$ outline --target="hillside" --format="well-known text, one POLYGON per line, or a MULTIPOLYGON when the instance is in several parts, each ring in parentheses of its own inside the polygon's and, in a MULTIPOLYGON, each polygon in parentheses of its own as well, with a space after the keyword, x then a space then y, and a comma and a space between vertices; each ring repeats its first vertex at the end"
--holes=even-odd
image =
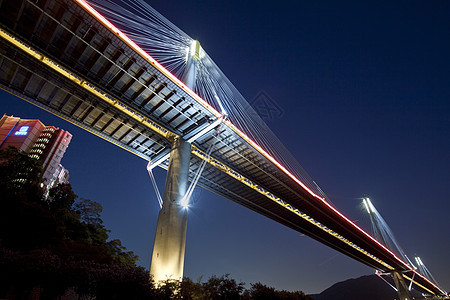
MULTIPOLYGON (((350 279, 336 283, 319 294, 308 295, 315 300, 385 300, 398 299, 398 293, 376 275, 367 275, 369 276, 364 276, 354 279, 350 279)), ((417 299, 423 299, 421 294, 413 291, 413 296, 417 299)))

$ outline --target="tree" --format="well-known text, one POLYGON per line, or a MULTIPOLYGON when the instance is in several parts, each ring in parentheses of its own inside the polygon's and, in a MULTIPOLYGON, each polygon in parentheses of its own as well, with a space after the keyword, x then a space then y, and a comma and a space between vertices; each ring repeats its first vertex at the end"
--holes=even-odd
POLYGON ((275 289, 271 287, 267 287, 267 286, 259 282, 258 283, 252 284, 250 289, 249 292, 251 299, 257 299, 266 300, 277 299, 275 291, 275 289))
POLYGON ((109 253, 113 258, 114 259, 127 266, 135 266, 136 261, 138 261, 138 256, 133 253, 135 252, 130 251, 126 251, 126 247, 122 246, 121 241, 117 239, 115 239, 106 243, 106 246, 109 251, 109 253))
POLYGON ((116 239, 107 242, 109 230, 104 227, 101 217, 101 213, 103 209, 101 204, 88 199, 80 198, 74 205, 74 210, 78 213, 83 224, 86 226, 89 240, 90 243, 95 246, 100 246, 104 247, 112 258, 128 266, 134 266, 138 258, 132 251, 126 251, 126 247, 122 245, 120 240, 116 239))
POLYGON ((0 195, 2 195, 2 200, 6 202, 12 198, 19 199, 27 198, 28 200, 36 201, 42 199, 43 192, 41 184, 41 176, 42 168, 37 160, 29 157, 25 153, 21 152, 15 147, 10 146, 4 149, 0 149, 0 195))
POLYGON ((242 282, 238 283, 233 279, 229 277, 229 273, 220 277, 213 276, 209 278, 209 280, 203 284, 203 286, 207 295, 208 299, 225 299, 230 300, 235 299, 239 299, 244 289, 245 283, 242 282))
POLYGON ((101 204, 88 199, 81 198, 75 203, 74 208, 74 210, 80 215, 81 221, 87 224, 92 225, 100 225, 103 223, 101 219, 101 213, 103 209, 101 204))
POLYGON ((189 277, 184 277, 181 283, 181 288, 180 286, 181 293, 181 297, 182 299, 193 300, 200 300, 207 299, 207 296, 201 283, 200 284, 201 278, 196 282, 192 281, 189 277))
POLYGON ((284 290, 279 291, 274 289, 273 287, 269 287, 259 282, 258 283, 252 284, 249 290, 249 295, 251 299, 274 300, 310 300, 311 298, 305 295, 303 292, 299 291, 292 292, 284 290))
POLYGON ((78 200, 70 184, 59 184, 50 190, 48 197, 44 200, 41 186, 40 169, 37 161, 18 151, 14 148, 0 149, 0 298, 9 293, 9 298, 27 298, 31 290, 39 290, 41 296, 50 298, 63 294, 66 289, 73 286, 79 294, 100 299, 100 295, 107 295, 109 290, 112 297, 104 296, 103 299, 120 298, 130 298, 122 296, 139 292, 139 298, 145 298, 154 291, 148 279, 148 273, 135 265, 137 256, 122 245, 120 240, 108 240, 109 231, 104 226, 100 216, 102 209, 101 204, 85 199, 78 200))
POLYGON ((109 230, 104 227, 103 222, 101 218, 101 213, 103 209, 101 204, 91 200, 87 199, 81 198, 74 204, 74 208, 75 212, 79 215, 82 223, 85 227, 88 235, 89 243, 96 246, 105 245, 107 242, 109 230))
POLYGON ((72 210, 72 206, 74 203, 77 196, 72 189, 71 185, 68 183, 59 183, 54 187, 50 189, 48 197, 46 200, 51 211, 56 214, 63 214, 67 213, 72 210))
POLYGON ((176 280, 171 280, 169 279, 162 282, 158 283, 158 286, 156 290, 156 299, 166 300, 179 299, 181 298, 180 291, 181 284, 180 282, 176 280))

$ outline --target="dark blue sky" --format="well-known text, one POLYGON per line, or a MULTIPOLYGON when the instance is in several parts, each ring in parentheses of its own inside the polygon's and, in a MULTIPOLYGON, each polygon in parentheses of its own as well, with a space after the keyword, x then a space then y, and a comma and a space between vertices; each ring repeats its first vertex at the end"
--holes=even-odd
MULTIPOLYGON (((368 228, 368 220, 360 206, 361 196, 368 195, 390 225, 408 256, 419 255, 438 281, 446 290, 450 290, 450 226, 449 221, 450 201, 450 83, 450 1, 407 1, 362 3, 355 1, 265 1, 157 1, 150 4, 189 35, 199 40, 203 47, 246 98, 250 101, 263 89, 283 111, 282 117, 269 120, 268 124, 339 209, 364 228, 368 228)), ((204 190, 196 190, 194 206, 190 209, 185 267, 185 274, 193 279, 228 273, 234 278, 249 283, 261 282, 279 289, 302 290, 308 293, 320 292, 335 282, 372 273, 371 269, 310 239, 229 201, 204 190)), ((62 163, 71 173, 70 181, 79 196, 101 202, 104 207, 103 219, 113 238, 120 238, 125 246, 140 256, 142 266, 149 267, 158 211, 158 204, 143 160, 23 101, 1 91, 0 112, 27 118, 39 118, 47 125, 55 125, 70 131, 74 136, 62 163)), ((157 170, 156 175, 160 185, 164 183, 165 171, 157 170)))

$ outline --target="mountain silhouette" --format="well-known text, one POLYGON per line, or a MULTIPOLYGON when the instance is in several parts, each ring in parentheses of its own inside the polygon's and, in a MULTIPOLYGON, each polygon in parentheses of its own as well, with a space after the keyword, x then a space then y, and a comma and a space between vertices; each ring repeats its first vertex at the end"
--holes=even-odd
MULTIPOLYGON (((367 275, 354 279, 350 279, 336 283, 319 294, 309 295, 313 300, 390 300, 399 299, 397 292, 385 282, 376 275, 367 275)), ((424 299, 418 291, 412 291, 413 299, 424 299)))

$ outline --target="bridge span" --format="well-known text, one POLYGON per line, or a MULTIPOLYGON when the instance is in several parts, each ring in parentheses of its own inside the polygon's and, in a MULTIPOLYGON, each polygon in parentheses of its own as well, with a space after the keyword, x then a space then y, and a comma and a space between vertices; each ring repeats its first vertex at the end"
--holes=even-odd
POLYGON ((96 135, 146 160, 164 168, 168 168, 170 148, 178 137, 192 142, 189 179, 192 179, 204 160, 206 165, 199 180, 201 186, 308 236, 366 265, 383 272, 399 272, 405 280, 414 282, 417 289, 430 294, 441 295, 445 292, 410 266, 391 251, 347 218, 325 199, 317 186, 296 176, 265 149, 252 140, 244 130, 233 123, 216 108, 200 97, 83 0, 70 1, 48 0, 44 1, 4 0, 0 2, 0 32, 0 86, 5 90, 96 135), (215 148, 211 155, 207 153, 212 144, 215 148))

